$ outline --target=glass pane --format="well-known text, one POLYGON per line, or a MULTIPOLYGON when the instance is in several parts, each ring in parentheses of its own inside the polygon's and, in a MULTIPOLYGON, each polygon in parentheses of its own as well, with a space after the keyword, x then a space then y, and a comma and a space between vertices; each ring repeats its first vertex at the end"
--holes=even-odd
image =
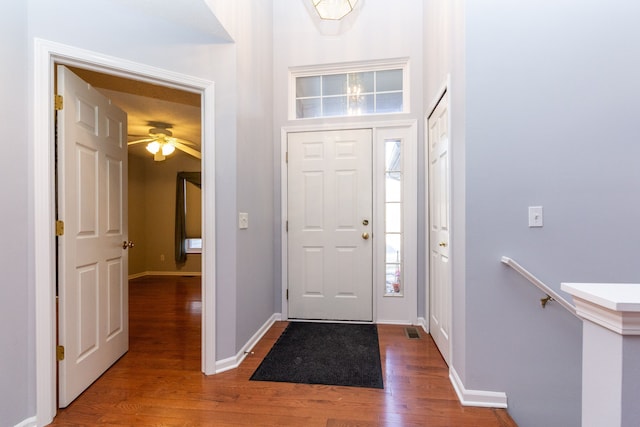
POLYGON ((309 77, 300 77, 296 78, 296 98, 318 96, 320 96, 320 81, 321 81, 319 76, 311 76, 309 77))
POLYGON ((392 93, 378 94, 376 97, 376 112, 379 113, 403 112, 403 107, 402 92, 398 92, 396 93, 392 93))
POLYGON ((399 233, 402 231, 401 228, 402 217, 401 216, 401 203, 386 203, 386 214, 385 219, 386 223, 385 230, 388 233, 399 233))
POLYGON ((375 112, 374 103, 374 95, 361 95, 359 96, 349 96, 349 115, 371 114, 375 112))
POLYGON ((401 260, 401 234, 386 234, 386 263, 399 263, 401 260))
POLYGON ((402 202, 402 189, 401 172, 390 172, 386 173, 385 186, 385 202, 402 202))
POLYGON ((401 291, 401 264, 386 264, 386 294, 399 294, 401 291))
POLYGON ((324 116, 330 116, 347 115, 347 96, 340 96, 342 97, 337 97, 323 98, 322 103, 323 108, 324 116))
POLYGON ((386 140, 385 143, 385 171, 400 171, 401 169, 400 157, 401 151, 401 140, 386 140))
POLYGON ((349 89, 349 93, 370 93, 374 92, 374 72, 363 72, 359 73, 352 73, 348 75, 349 89))
POLYGON ((321 117, 321 109, 320 98, 311 98, 309 99, 300 99, 296 101, 296 117, 299 118, 321 117))
POLYGON ((394 91, 398 91, 402 90, 403 86, 403 73, 401 69, 397 69, 397 70, 379 71, 376 74, 376 92, 394 91))
POLYGON ((336 75, 327 75, 322 77, 322 88, 323 96, 334 95, 340 95, 347 94, 347 74, 338 74, 336 75))

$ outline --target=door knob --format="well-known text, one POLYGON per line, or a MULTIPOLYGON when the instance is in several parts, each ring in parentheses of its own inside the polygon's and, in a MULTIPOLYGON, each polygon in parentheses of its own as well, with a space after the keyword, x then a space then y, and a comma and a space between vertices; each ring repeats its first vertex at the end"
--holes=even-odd
POLYGON ((445 242, 440 242, 439 245, 441 247, 446 247, 447 245, 447 243, 445 242))
POLYGON ((368 232, 364 232, 363 234, 362 232, 362 238, 365 240, 369 239, 369 237, 370 237, 368 232))
POLYGON ((136 245, 131 241, 127 242, 128 241, 123 241, 122 248, 126 250, 128 248, 132 248, 136 245))

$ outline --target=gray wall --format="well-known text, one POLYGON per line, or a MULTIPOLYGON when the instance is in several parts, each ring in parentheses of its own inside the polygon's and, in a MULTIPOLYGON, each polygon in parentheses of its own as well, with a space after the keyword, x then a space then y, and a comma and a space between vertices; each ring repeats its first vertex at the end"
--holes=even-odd
MULTIPOLYGON (((271 115, 265 106, 270 104, 270 64, 264 62, 270 51, 252 52, 250 43, 244 44, 241 64, 250 64, 241 75, 237 74, 236 46, 227 39, 218 37, 220 25, 213 15, 207 17, 200 13, 200 24, 210 22, 214 31, 202 25, 184 26, 181 21, 140 7, 141 2, 106 0, 85 1, 65 0, 63 4, 41 0, 15 1, 3 4, 0 30, 2 61, 12 67, 2 67, 2 91, 3 134, 12 145, 10 154, 0 160, 3 177, 2 194, 8 208, 2 209, 6 243, 2 258, 3 285, 0 289, 0 348, 3 354, 0 369, 0 421, 11 426, 35 415, 35 346, 33 258, 33 202, 31 133, 33 45, 36 37, 210 80, 216 82, 216 113, 202 119, 209 124, 215 124, 216 144, 216 203, 218 304, 217 309, 217 360, 236 354, 240 343, 273 313, 271 261, 270 251, 251 247, 247 241, 241 247, 255 252, 251 262, 238 266, 236 215, 237 188, 253 192, 252 183, 271 182, 269 148, 260 152, 260 157, 242 164, 243 176, 238 178, 236 127, 239 123, 236 116, 247 115, 242 124, 252 123, 256 131, 245 130, 242 149, 246 154, 258 135, 271 135, 271 115), (244 112, 238 112, 238 89, 245 86, 238 78, 245 78, 262 100, 259 115, 247 98, 241 104, 244 112), (242 291, 242 304, 255 312, 249 319, 237 315, 236 281, 242 291), (266 278, 258 292, 253 293, 253 283, 247 284, 255 277, 266 278), (254 71, 263 67, 266 74, 256 83, 254 71), (156 28, 160 26, 164 31, 144 32, 139 28, 156 28), (243 269, 243 278, 237 282, 237 269, 243 269)), ((244 22, 236 22, 238 34, 248 33, 259 22, 270 22, 270 2, 261 2, 258 15, 246 15, 244 22)), ((266 215, 260 219, 260 199, 246 209, 256 212, 255 231, 271 237, 272 209, 267 204, 266 215)), ((264 37, 261 47, 269 47, 270 29, 260 25, 261 32, 253 38, 264 37)), ((185 7, 204 7, 204 3, 192 2, 185 7)), ((273 198, 266 192, 265 199, 273 198)))
POLYGON ((236 351, 240 349, 276 311, 273 302, 273 284, 274 254, 272 248, 274 228, 274 214, 273 162, 274 144, 272 138, 273 118, 272 60, 273 56, 272 1, 245 0, 238 2, 235 27, 232 31, 237 49, 238 104, 237 179, 238 192, 237 211, 249 213, 249 229, 239 230, 236 225, 237 239, 237 310, 236 351))
MULTIPOLYGON (((640 203, 638 198, 640 179, 637 115, 640 92, 640 54, 637 43, 640 33, 636 20, 640 7, 632 2, 578 2, 568 1, 535 3, 501 1, 495 2, 468 2, 462 7, 449 9, 451 23, 464 21, 464 47, 456 43, 454 33, 426 34, 440 37, 443 48, 451 50, 448 71, 452 72, 452 88, 463 87, 463 113, 454 114, 454 128, 465 127, 451 142, 465 153, 455 175, 465 183, 457 188, 464 193, 462 208, 466 246, 463 258, 457 258, 454 279, 454 335, 453 364, 468 389, 504 391, 509 397, 509 412, 521 426, 579 426, 581 421, 581 322, 552 302, 544 311, 539 305, 540 292, 499 262, 501 255, 511 256, 558 292, 561 282, 638 282, 637 255, 640 251, 640 203), (531 230, 527 225, 527 206, 544 205, 544 228, 531 230), (451 58, 463 51, 464 65, 451 58)), ((441 4, 430 1, 430 11, 437 11, 441 4)))
MULTIPOLYGON (((216 314, 218 325, 223 325, 216 334, 217 358, 221 359, 236 352, 235 331, 236 236, 235 232, 236 192, 236 102, 235 45, 197 28, 189 28, 164 17, 148 13, 142 8, 128 7, 126 2, 111 0, 98 0, 90 3, 79 0, 65 0, 65 7, 43 0, 29 0, 29 38, 38 37, 149 65, 215 81, 216 110, 215 117, 203 117, 204 121, 215 125, 216 144, 216 247, 225 249, 216 251, 217 263, 216 279, 218 288, 223 290, 216 314), (139 29, 162 27, 162 31, 146 32, 139 29)), ((209 20, 214 24, 216 19, 211 13, 209 20)))
POLYGON ((3 207, 0 214, 3 241, 0 265, 2 276, 0 291, 0 418, 2 425, 13 425, 35 413, 34 354, 34 339, 33 332, 34 293, 28 282, 30 267, 28 254, 33 250, 29 246, 30 236, 29 219, 32 215, 29 208, 28 190, 29 186, 28 139, 29 132, 27 110, 29 95, 28 90, 27 45, 26 40, 27 4, 22 2, 13 2, 9 5, 3 5, 0 17, 0 54, 3 64, 0 68, 0 114, 2 118, 2 133, 5 144, 4 156, 0 156, 0 197, 3 207))

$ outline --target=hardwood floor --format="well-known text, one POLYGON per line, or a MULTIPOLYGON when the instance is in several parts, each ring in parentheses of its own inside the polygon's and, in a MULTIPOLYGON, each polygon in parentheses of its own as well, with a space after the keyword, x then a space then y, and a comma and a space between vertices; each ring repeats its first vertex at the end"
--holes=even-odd
POLYGON ((460 405, 448 378, 448 370, 430 337, 421 331, 421 340, 407 340, 402 326, 378 325, 385 390, 346 387, 248 381, 252 374, 286 326, 287 322, 277 322, 260 341, 238 369, 207 377, 200 373, 200 277, 149 277, 130 281, 130 351, 66 409, 60 410, 52 426, 324 426, 328 427, 387 426, 409 427, 420 426, 516 426, 505 410, 465 407, 460 405))

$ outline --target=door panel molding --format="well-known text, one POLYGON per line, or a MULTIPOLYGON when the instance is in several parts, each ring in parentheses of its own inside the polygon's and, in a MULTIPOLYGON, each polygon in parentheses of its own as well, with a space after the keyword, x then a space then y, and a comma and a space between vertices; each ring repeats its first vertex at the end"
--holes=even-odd
POLYGON ((373 275, 373 253, 371 241, 361 236, 371 231, 373 186, 372 179, 372 129, 358 129, 288 133, 288 243, 289 305, 288 316, 299 319, 310 319, 356 321, 372 321, 373 275))

